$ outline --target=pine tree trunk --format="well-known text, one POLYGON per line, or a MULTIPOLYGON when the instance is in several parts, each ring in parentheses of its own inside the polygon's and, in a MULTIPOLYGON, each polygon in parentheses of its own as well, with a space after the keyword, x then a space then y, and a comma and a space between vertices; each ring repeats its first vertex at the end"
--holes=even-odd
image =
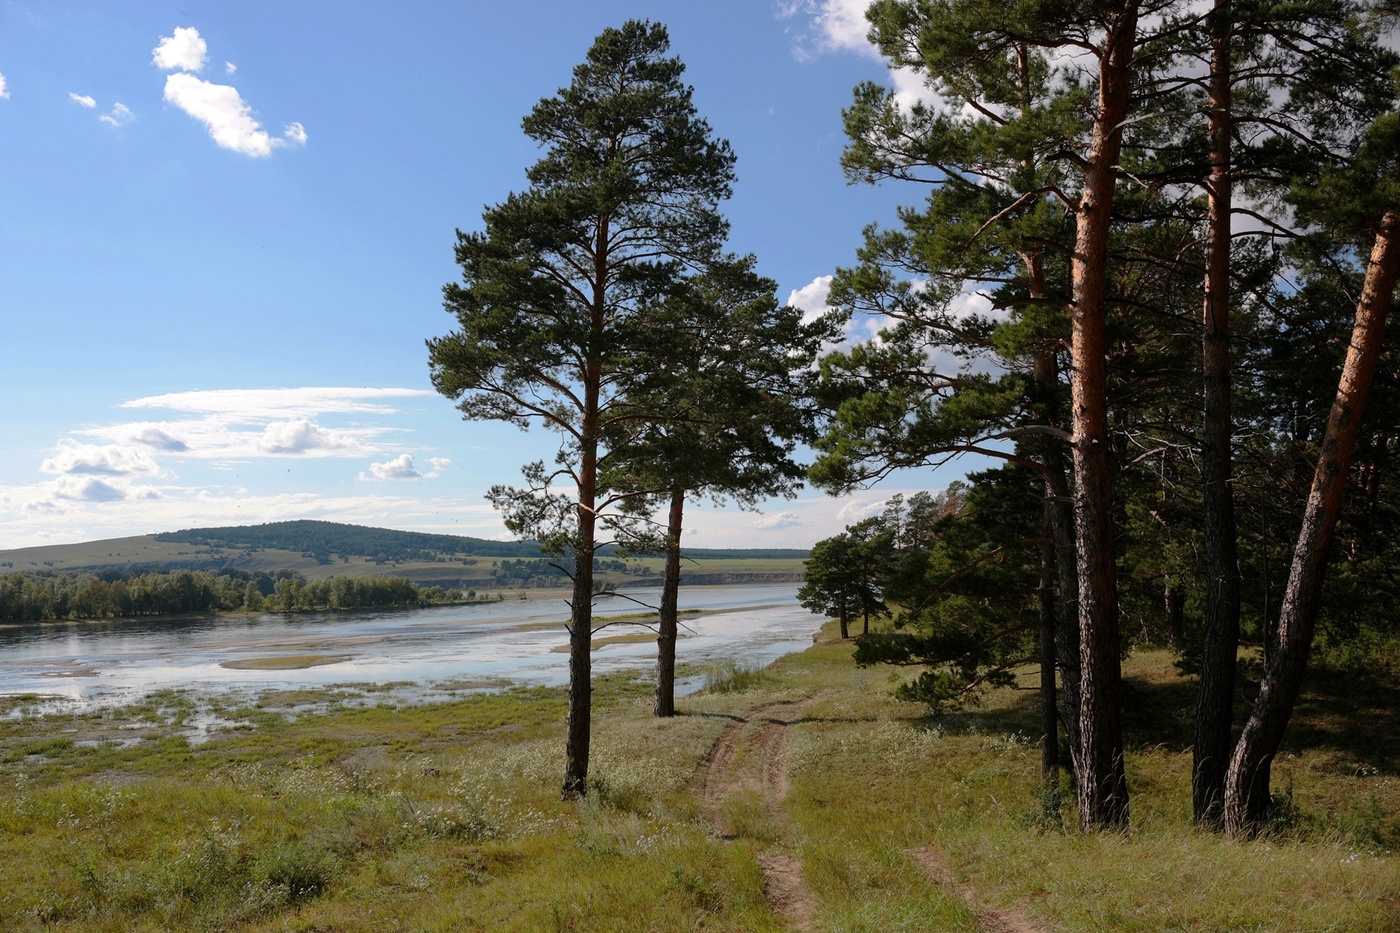
MULTIPOLYGON (((562 789, 563 799, 586 795, 591 741, 591 654, 594 560, 596 545, 596 510, 599 436, 598 427, 601 385, 601 362, 595 357, 588 359, 584 371, 584 402, 581 412, 577 498, 577 530, 574 545, 575 567, 570 626, 569 671, 566 723, 565 770, 562 789)), ((603 283, 607 280, 602 263, 605 250, 600 244, 595 281, 597 285, 591 323, 595 333, 602 331, 603 283)), ((606 231, 606 221, 599 221, 599 230, 606 231)), ((599 243, 606 244, 605 235, 600 231, 599 243)))
MULTIPOLYGON (((1072 757, 1077 754, 1079 742, 1079 680, 1078 583, 1074 533, 1073 506, 1067 477, 1064 450, 1060 441, 1047 437, 1041 446, 1043 466, 1044 498, 1056 590, 1053 642, 1049 649, 1060 671, 1064 726, 1072 757)), ((1035 357, 1033 373, 1041 400, 1038 415, 1046 425, 1064 428, 1064 415, 1058 397, 1060 375, 1054 352, 1041 352, 1035 357)), ((1028 253, 1024 258, 1031 298, 1041 299, 1047 295, 1043 256, 1028 253)), ((1049 686, 1052 703, 1055 699, 1053 671, 1049 686)))
MULTIPOLYGON (((589 763, 591 728, 591 613, 593 597, 594 515, 594 483, 585 484, 581 479, 578 510, 578 540, 575 546, 575 567, 569 633, 569 678, 567 703, 565 765, 562 796, 568 799, 586 794, 589 763)), ((594 451, 585 451, 581 477, 596 475, 596 446, 594 451)))
POLYGON ((1060 673, 1062 716, 1073 772, 1080 773, 1073 765, 1081 743, 1080 716, 1081 701, 1078 608, 1078 581, 1073 512, 1063 453, 1057 446, 1049 458, 1047 485, 1051 498, 1051 527, 1055 550, 1058 599, 1055 636, 1057 660, 1060 673))
POLYGON ((675 716, 674 689, 677 639, 678 635, 678 596, 681 559, 681 538, 685 489, 677 488, 672 490, 668 522, 664 576, 658 616, 658 636, 657 679, 654 703, 654 715, 662 718, 675 716))
POLYGON ((1077 785, 1081 831, 1127 828, 1129 815, 1120 718, 1121 667, 1106 396, 1106 311, 1107 251, 1124 122, 1128 109, 1137 17, 1136 3, 1130 2, 1119 12, 1108 14, 1097 107, 1077 215, 1075 253, 1071 264, 1072 396, 1074 495, 1079 594, 1081 706, 1077 785))
POLYGON ((1394 300, 1395 283, 1400 266, 1400 215, 1392 210, 1382 218, 1370 258, 1347 353, 1319 455, 1280 611, 1278 629, 1258 696, 1232 754, 1225 786, 1225 826, 1231 834, 1257 833, 1271 812, 1271 766, 1299 695, 1310 652, 1328 558, 1364 407, 1380 354, 1385 322, 1394 300))
POLYGON ((1212 18, 1212 59, 1209 126, 1212 154, 1206 237, 1206 268, 1202 347, 1204 412, 1201 463, 1203 487, 1204 549, 1207 594, 1200 678, 1193 747, 1193 814, 1197 825, 1217 829, 1223 826, 1224 784, 1230 750, 1240 614, 1240 582, 1232 483, 1231 368, 1229 310, 1231 207, 1231 21, 1229 0, 1216 0, 1212 18))
POLYGON ((1047 817, 1059 815, 1059 753, 1057 704, 1055 675, 1056 667, 1056 645, 1057 601, 1055 596, 1056 558, 1050 516, 1053 503, 1046 499, 1044 520, 1047 542, 1042 548, 1040 577, 1038 594, 1039 602, 1041 732, 1041 772, 1044 810, 1047 817))

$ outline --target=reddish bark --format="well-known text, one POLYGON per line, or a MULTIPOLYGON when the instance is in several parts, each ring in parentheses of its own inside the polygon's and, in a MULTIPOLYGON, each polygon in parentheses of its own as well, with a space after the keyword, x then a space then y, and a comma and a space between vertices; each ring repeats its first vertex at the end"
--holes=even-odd
POLYGON ((1325 431, 1283 599, 1277 631, 1269 653, 1260 692, 1235 747, 1226 779, 1224 810, 1226 830, 1238 834, 1256 833, 1270 814, 1272 800, 1270 790, 1271 766, 1299 695, 1313 639, 1325 572, 1364 408, 1380 354, 1385 323, 1392 306, 1397 275, 1400 270, 1400 212, 1386 212, 1377 231, 1355 317, 1351 340, 1325 431))
POLYGON ((1128 787, 1125 779, 1119 703, 1121 672, 1106 398, 1106 306, 1107 252, 1124 123, 1128 110, 1137 20, 1137 5, 1131 2, 1106 17, 1106 34, 1100 62, 1099 96, 1077 212, 1076 243, 1071 265, 1072 374, 1071 378, 1074 493, 1079 592, 1081 714, 1079 752, 1076 762, 1080 826, 1086 832, 1128 826, 1128 787))

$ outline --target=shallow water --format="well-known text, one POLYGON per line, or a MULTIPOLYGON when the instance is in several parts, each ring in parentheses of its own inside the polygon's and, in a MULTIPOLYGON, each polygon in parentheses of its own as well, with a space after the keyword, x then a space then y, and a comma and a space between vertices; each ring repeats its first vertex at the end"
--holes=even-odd
MULTIPOLYGON (((467 688, 502 682, 555 685, 567 682, 567 655, 556 650, 567 644, 567 606, 562 599, 508 600, 498 602, 414 610, 292 614, 31 625, 0 629, 0 694, 39 694, 69 710, 126 704, 151 692, 167 689, 241 693, 340 684, 393 684, 413 695, 437 687, 467 688), (334 662, 292 670, 232 669, 224 663, 320 655, 334 662)), ((716 610, 682 618, 679 663, 705 663, 726 658, 761 664, 810 645, 820 620, 797 604, 794 585, 683 587, 680 596, 681 609, 716 610)), ((654 638, 602 645, 593 652, 594 673, 649 666, 656 653, 654 638)), ((598 601, 594 628, 608 617, 640 613, 657 601, 659 591, 648 587, 598 601)), ((602 629, 594 638, 648 634, 646 627, 618 623, 602 629)), ((699 686, 694 680, 678 684, 678 693, 699 686)))

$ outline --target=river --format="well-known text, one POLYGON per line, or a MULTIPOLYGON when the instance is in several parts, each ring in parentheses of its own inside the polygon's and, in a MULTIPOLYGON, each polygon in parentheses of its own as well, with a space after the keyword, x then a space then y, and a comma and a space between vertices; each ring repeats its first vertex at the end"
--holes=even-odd
MULTIPOLYGON (((567 681, 566 631, 567 607, 562 599, 539 598, 409 610, 336 612, 20 625, 0 628, 0 695, 40 694, 47 708, 75 711, 126 704, 151 692, 168 689, 254 694, 262 690, 319 687, 337 684, 391 686, 394 693, 413 697, 433 690, 477 688, 508 683, 558 685, 567 681), (276 670, 274 665, 316 661, 315 666, 276 670)), ((797 604, 794 585, 692 586, 681 590, 681 609, 701 612, 681 617, 683 637, 677 651, 680 664, 708 664, 727 658, 760 665, 810 645, 821 620, 797 604)), ((594 649, 594 672, 647 668, 655 657, 655 638, 608 642, 594 649)), ((608 618, 636 614, 656 603, 660 591, 647 587, 598 600, 594 627, 608 618)), ((598 640, 620 635, 649 635, 646 627, 618 622, 595 634, 598 640)), ((678 682, 678 693, 698 688, 700 677, 678 682)))

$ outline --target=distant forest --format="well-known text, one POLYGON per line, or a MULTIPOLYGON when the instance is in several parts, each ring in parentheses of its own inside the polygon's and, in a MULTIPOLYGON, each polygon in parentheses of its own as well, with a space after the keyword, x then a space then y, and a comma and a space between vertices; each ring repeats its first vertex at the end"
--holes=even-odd
MULTIPOLYGON (((328 561, 331 555, 366 558, 379 561, 432 561, 441 556, 459 555, 522 558, 541 557, 541 550, 533 541, 501 541, 462 536, 429 534, 312 520, 300 520, 257 525, 190 529, 153 535, 157 541, 239 550, 267 549, 300 552, 328 561)), ((805 559, 810 552, 803 549, 685 549, 685 556, 692 559, 805 559)), ((614 550, 599 548, 600 556, 612 554, 614 550)))
POLYGON ((101 619, 127 617, 204 614, 222 612, 280 612, 426 606, 477 600, 477 592, 422 586, 400 577, 335 576, 310 582, 301 574, 289 571, 248 573, 234 570, 210 571, 179 570, 167 573, 116 574, 21 572, 0 575, 0 622, 101 619))

